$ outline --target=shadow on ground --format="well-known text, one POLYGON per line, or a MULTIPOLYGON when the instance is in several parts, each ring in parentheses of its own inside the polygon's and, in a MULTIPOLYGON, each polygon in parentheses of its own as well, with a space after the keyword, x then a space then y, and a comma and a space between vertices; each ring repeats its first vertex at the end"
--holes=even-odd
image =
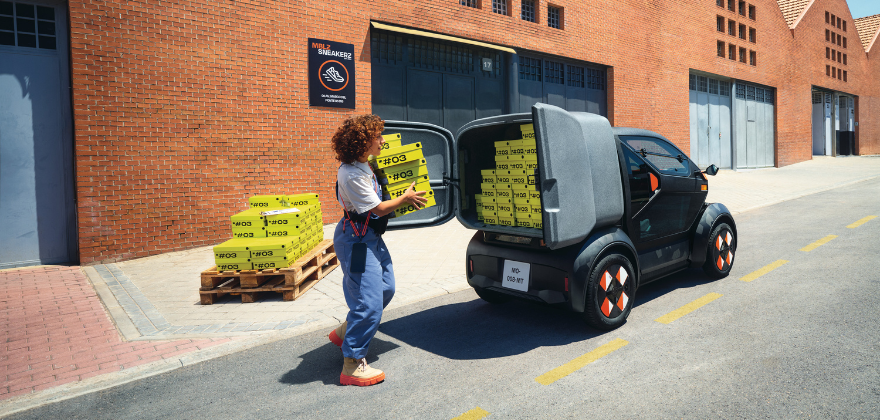
POLYGON ((685 289, 695 287, 716 281, 716 280, 708 276, 700 269, 688 269, 672 275, 644 285, 638 289, 634 309, 655 299, 679 289, 685 289))
POLYGON ((462 360, 497 358, 524 353, 539 347, 564 345, 593 338, 603 333, 586 326, 578 315, 553 307, 517 301, 494 305, 478 299, 436 307, 407 315, 382 323, 379 328, 380 332, 409 345, 446 358, 462 360))
MULTIPOLYGON (((341 386, 339 380, 343 362, 343 357, 340 349, 328 341, 326 344, 304 354, 300 357, 301 361, 295 368, 282 375, 278 382, 292 385, 305 384, 320 381, 327 385, 337 385, 341 386)), ((367 361, 371 365, 378 360, 380 355, 398 348, 397 344, 374 337, 370 345, 367 361)))

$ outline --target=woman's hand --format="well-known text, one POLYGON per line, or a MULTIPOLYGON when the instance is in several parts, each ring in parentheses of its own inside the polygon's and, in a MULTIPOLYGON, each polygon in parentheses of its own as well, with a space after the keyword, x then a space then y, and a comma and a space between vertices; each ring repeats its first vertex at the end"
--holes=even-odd
POLYGON ((416 184, 415 180, 402 196, 404 202, 408 203, 420 210, 427 202, 427 198, 423 197, 428 191, 415 191, 414 189, 416 184))

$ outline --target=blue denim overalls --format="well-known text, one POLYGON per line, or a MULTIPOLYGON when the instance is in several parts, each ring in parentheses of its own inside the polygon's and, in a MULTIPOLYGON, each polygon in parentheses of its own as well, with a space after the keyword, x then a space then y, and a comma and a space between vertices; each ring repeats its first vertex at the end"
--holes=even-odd
MULTIPOLYGON (((395 291, 395 282, 391 258, 383 239, 374 232, 372 228, 368 228, 362 238, 358 236, 363 230, 363 226, 343 216, 335 228, 334 245, 344 277, 343 282, 344 297, 350 310, 347 316, 347 329, 342 347, 344 357, 358 359, 365 358, 371 341, 379 326, 383 310, 391 300, 395 291), (364 273, 350 273, 352 244, 363 241, 367 246, 367 255, 364 273)), ((374 189, 381 200, 381 190, 374 174, 372 180, 374 189)), ((340 204, 345 208, 340 198, 340 204)), ((361 215, 368 217, 367 213, 361 215)))

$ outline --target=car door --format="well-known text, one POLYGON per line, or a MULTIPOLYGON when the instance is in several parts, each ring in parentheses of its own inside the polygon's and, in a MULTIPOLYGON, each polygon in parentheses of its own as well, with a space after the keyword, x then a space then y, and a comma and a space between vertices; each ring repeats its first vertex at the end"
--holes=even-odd
POLYGON ((701 191, 697 179, 700 175, 696 167, 684 153, 663 138, 646 135, 620 135, 622 155, 629 184, 627 199, 630 208, 627 227, 640 255, 643 273, 647 273, 647 277, 656 277, 686 264, 689 256, 689 230, 698 214, 705 199, 706 191, 701 191))

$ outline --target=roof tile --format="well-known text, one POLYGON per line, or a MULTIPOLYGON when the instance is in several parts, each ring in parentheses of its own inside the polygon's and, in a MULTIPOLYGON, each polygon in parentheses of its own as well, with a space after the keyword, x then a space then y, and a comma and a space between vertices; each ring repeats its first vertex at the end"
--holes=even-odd
POLYGON ((853 20, 859 36, 865 50, 868 50, 872 41, 880 28, 880 14, 869 16, 853 20))
POLYGON ((794 23, 801 14, 811 0, 777 0, 777 1, 782 12, 783 16, 790 28, 793 28, 794 23))

